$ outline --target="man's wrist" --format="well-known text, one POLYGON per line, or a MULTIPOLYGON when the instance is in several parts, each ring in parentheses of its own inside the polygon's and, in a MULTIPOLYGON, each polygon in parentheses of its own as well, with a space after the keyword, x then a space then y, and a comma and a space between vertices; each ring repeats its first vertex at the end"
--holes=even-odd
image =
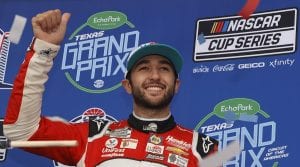
POLYGON ((60 48, 60 45, 56 45, 40 39, 39 38, 35 38, 33 44, 33 50, 40 55, 49 57, 54 58, 57 54, 60 48))

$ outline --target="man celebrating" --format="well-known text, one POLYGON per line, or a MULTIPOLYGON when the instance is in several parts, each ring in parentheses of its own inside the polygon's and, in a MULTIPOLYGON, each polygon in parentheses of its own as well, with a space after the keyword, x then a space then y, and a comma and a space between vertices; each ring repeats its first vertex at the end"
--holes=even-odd
POLYGON ((170 104, 174 95, 178 91, 180 82, 178 76, 182 66, 182 59, 178 51, 172 47, 164 44, 154 43, 144 44, 134 50, 128 57, 126 78, 121 82, 124 88, 134 98, 133 110, 128 119, 117 122, 109 122, 101 120, 93 120, 83 123, 74 124, 51 118, 41 116, 42 97, 44 90, 44 85, 48 78, 48 74, 53 64, 53 59, 58 52, 60 44, 64 37, 70 14, 66 13, 62 14, 60 10, 51 10, 37 15, 32 20, 33 31, 35 37, 16 78, 8 106, 4 122, 4 133, 11 141, 57 140, 78 140, 78 147, 49 147, 24 149, 27 151, 44 156, 67 165, 87 167, 121 167, 179 167, 200 167, 202 159, 217 150, 217 141, 209 137, 176 124, 170 110, 170 104))

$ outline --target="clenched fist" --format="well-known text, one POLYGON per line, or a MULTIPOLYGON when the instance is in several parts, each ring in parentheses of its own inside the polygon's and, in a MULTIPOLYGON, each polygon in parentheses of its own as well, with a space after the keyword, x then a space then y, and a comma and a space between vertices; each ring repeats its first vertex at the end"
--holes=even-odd
POLYGON ((38 14, 34 17, 32 19, 33 32, 35 37, 50 43, 54 44, 59 45, 64 38, 68 21, 70 17, 70 13, 63 13, 62 15, 61 10, 58 9, 54 10, 50 10, 43 13, 38 14))

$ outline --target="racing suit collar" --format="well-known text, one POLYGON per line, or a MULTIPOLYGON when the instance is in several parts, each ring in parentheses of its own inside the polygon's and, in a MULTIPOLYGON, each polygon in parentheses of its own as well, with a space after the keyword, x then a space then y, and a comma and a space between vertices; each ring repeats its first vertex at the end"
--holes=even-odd
POLYGON ((134 114, 130 114, 128 120, 127 120, 129 125, 133 128, 139 131, 141 131, 147 133, 153 132, 158 133, 163 133, 172 129, 176 126, 176 122, 174 121, 174 117, 171 115, 166 118, 168 119, 162 120, 143 120, 139 118, 137 118, 134 114))

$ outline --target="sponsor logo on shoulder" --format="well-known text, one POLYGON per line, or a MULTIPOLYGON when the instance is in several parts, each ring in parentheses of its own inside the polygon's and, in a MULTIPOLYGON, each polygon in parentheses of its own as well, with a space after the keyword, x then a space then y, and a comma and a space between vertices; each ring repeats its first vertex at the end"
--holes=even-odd
POLYGON ((202 137, 203 145, 202 143, 204 153, 208 153, 210 149, 210 146, 214 144, 213 143, 210 139, 208 135, 207 137, 203 138, 205 137, 202 137))

